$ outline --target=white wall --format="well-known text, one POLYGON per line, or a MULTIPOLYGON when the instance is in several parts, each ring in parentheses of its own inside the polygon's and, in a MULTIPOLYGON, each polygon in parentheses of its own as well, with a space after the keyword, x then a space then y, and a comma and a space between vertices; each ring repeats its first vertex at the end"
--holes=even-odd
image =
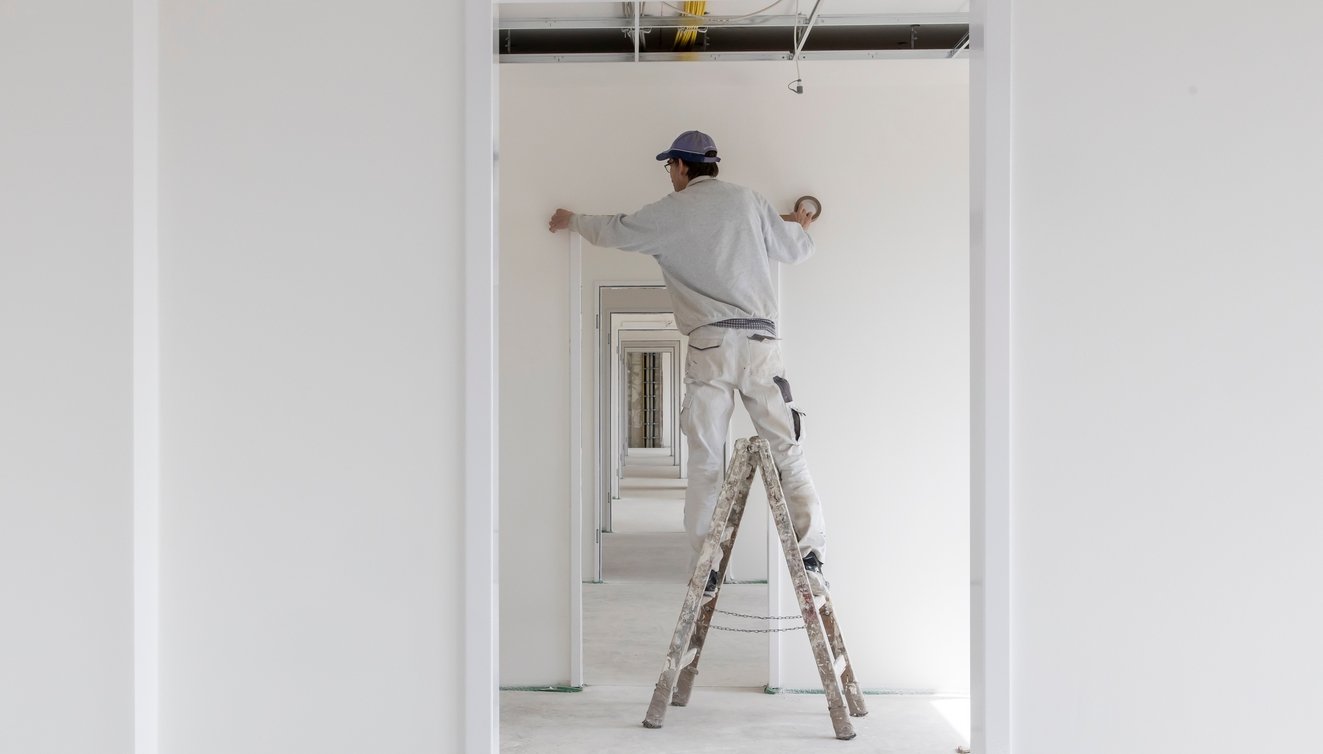
MULTIPOLYGON (((965 689, 968 683, 968 602, 967 65, 962 61, 805 64, 806 93, 799 98, 785 90, 794 68, 769 64, 712 63, 502 67, 502 92, 502 378, 502 684, 557 683, 568 678, 567 470, 563 453, 519 453, 520 479, 510 467, 510 411, 520 411, 520 425, 534 432, 520 448, 556 447, 568 436, 565 394, 568 371, 565 324, 566 240, 546 233, 545 220, 558 205, 586 212, 630 211, 669 192, 667 177, 653 158, 679 131, 698 127, 714 135, 723 153, 722 178, 755 187, 787 211, 796 196, 812 192, 824 201, 823 222, 813 229, 820 253, 803 266, 783 269, 785 349, 796 398, 808 412, 809 452, 828 517, 830 574, 855 662, 868 687, 965 689), (508 367, 512 352, 527 353, 544 387, 508 367), (509 327, 520 316, 530 327, 509 327)), ((819 683, 803 640, 786 642, 784 686, 811 688, 819 683)), ((647 278, 656 265, 648 259, 585 247, 585 271, 595 251, 647 278)))
POLYGON ((161 634, 162 752, 431 752, 460 750, 462 737, 463 453, 463 247, 462 40, 452 7, 416 0, 388 2, 200 3, 165 0, 161 27, 162 547, 161 634))
POLYGON ((1014 753, 1265 752, 1317 747, 1317 711, 1323 704, 1323 614, 1316 597, 1323 556, 1320 546, 1323 438, 1323 238, 1320 227, 1323 114, 1316 66, 1300 62, 1323 20, 1319 5, 1295 2, 1243 4, 1109 3, 1018 0, 1013 13, 1013 299, 1012 708, 1014 753))
POLYGON ((132 266, 132 4, 70 1, 0 4, 0 278, 0 606, 0 751, 38 754, 58 752, 129 751, 133 745, 132 266))

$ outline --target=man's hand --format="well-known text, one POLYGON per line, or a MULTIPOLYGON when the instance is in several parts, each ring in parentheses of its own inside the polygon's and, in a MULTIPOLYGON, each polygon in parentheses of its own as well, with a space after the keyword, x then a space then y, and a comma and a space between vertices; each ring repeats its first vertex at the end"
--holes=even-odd
POLYGON ((799 224, 807 231, 814 221, 815 217, 811 212, 801 207, 790 214, 781 215, 782 219, 788 222, 794 222, 799 224))
POLYGON ((560 230, 564 230, 570 228, 570 220, 574 214, 572 211, 562 208, 558 208, 549 220, 549 231, 554 233, 560 230))
POLYGON ((797 222, 807 231, 814 221, 816 216, 803 207, 795 209, 793 216, 793 221, 797 222))

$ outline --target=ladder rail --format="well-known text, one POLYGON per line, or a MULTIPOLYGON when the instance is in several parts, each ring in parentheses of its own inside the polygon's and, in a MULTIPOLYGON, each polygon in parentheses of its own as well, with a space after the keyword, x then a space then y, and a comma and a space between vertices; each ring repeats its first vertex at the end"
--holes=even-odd
POLYGON ((761 437, 751 440, 751 452, 757 455, 765 487, 796 595, 805 624, 821 681, 827 698, 828 708, 837 739, 852 740, 856 735, 850 722, 846 703, 837 679, 831 646, 800 553, 798 543, 775 465, 767 441, 761 437))
POLYGON ((841 666, 837 673, 852 717, 859 717, 867 715, 867 709, 850 661, 830 597, 826 595, 823 608, 819 611, 831 645, 832 652, 838 666, 841 666))
MULTIPOLYGON (((719 587, 711 598, 706 600, 703 604, 694 633, 690 643, 694 650, 691 660, 681 671, 677 685, 671 700, 671 706, 686 706, 690 697, 711 620, 715 612, 720 591, 719 587)), ((731 552, 740 526, 747 501, 747 489, 744 495, 737 495, 732 507, 720 548, 722 559, 716 580, 718 585, 725 583, 725 578, 731 559, 731 552)), ((752 479, 750 474, 750 488, 752 479)))
POLYGON ((748 453, 742 452, 747 441, 742 439, 737 444, 737 452, 714 512, 712 528, 701 549, 669 648, 665 665, 661 673, 643 723, 647 728, 660 728, 679 673, 686 660, 685 654, 690 647, 707 578, 720 540, 724 535, 736 499, 746 499, 756 469, 748 453))

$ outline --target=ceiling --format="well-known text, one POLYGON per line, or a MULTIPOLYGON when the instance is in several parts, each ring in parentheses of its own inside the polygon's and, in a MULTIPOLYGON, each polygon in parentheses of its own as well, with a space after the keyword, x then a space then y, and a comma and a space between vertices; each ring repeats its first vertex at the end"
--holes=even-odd
POLYGON ((705 3, 604 1, 571 3, 539 1, 498 2, 498 44, 501 63, 618 62, 660 62, 694 60, 791 60, 798 51, 801 60, 844 59, 903 59, 957 57, 967 54, 968 28, 968 1, 944 0, 711 0, 705 3))

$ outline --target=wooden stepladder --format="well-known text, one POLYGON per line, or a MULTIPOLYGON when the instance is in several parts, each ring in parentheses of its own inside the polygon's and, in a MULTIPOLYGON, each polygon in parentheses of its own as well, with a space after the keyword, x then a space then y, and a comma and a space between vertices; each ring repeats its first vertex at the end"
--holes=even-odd
POLYGON ((667 703, 680 707, 688 704, 706 635, 710 626, 755 472, 761 470, 766 492, 827 699, 829 711, 837 739, 848 740, 856 736, 846 712, 847 703, 850 716, 861 717, 867 713, 824 582, 815 596, 800 554, 800 549, 767 440, 757 436, 738 440, 728 474, 721 491, 709 534, 703 545, 694 574, 691 579, 665 663, 643 723, 646 728, 662 728, 667 703), (703 594, 717 552, 722 555, 714 594, 703 594))

